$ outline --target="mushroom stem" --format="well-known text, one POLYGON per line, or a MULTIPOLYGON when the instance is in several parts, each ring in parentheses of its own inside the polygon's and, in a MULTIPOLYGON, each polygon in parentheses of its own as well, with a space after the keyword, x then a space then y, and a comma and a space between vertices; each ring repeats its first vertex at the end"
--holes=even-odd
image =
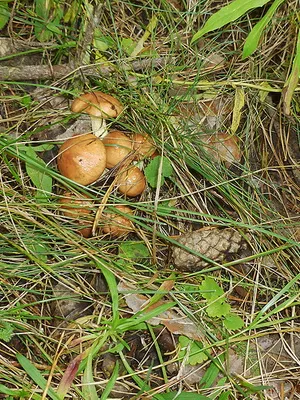
POLYGON ((97 117, 91 115, 92 129, 92 131, 95 136, 100 138, 104 138, 108 133, 108 132, 105 119, 104 119, 97 117))

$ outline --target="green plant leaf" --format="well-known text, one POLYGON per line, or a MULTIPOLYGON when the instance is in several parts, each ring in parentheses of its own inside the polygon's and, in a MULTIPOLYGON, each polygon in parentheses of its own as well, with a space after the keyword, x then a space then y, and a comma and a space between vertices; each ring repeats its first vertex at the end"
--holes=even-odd
POLYGON ((192 37, 191 44, 193 43, 207 33, 220 28, 229 23, 236 20, 240 17, 245 14, 252 9, 259 7, 261 7, 271 0, 236 0, 231 3, 223 7, 209 18, 203 27, 192 37))
POLYGON ((10 16, 10 12, 8 2, 3 1, 0 5, 0 29, 3 29, 9 20, 10 16))
POLYGON ((82 392, 85 399, 94 400, 99 400, 95 386, 93 375, 93 365, 92 367, 93 352, 91 351, 90 350, 87 360, 86 368, 85 368, 83 376, 83 383, 82 392))
POLYGON ((227 315, 231 309, 230 305, 226 302, 226 298, 222 297, 224 293, 223 289, 216 283, 214 279, 210 277, 206 277, 203 281, 200 286, 201 294, 208 302, 208 306, 206 309, 207 314, 211 317, 221 317, 227 315))
POLYGON ((136 46, 136 42, 135 42, 130 38, 123 38, 121 42, 121 46, 124 52, 129 56, 131 56, 130 55, 136 46))
POLYGON ((27 392, 23 389, 20 390, 16 389, 10 389, 5 386, 1 384, 0 385, 0 393, 9 395, 14 397, 20 399, 24 397, 25 398, 29 398, 29 393, 27 392))
POLYGON ((185 336, 181 335, 179 338, 180 349, 179 354, 179 358, 182 359, 186 356, 188 357, 187 359, 187 363, 191 365, 195 365, 200 364, 208 359, 207 353, 203 352, 203 347, 202 343, 192 340, 185 336))
POLYGON ((38 202, 42 203, 48 200, 51 195, 52 191, 52 177, 45 172, 46 165, 44 161, 39 157, 34 149, 30 146, 26 148, 26 154, 30 159, 38 162, 42 168, 40 169, 33 167, 26 162, 26 171, 32 182, 36 187, 38 189, 37 193, 36 198, 38 202))
POLYGON ((149 250, 145 244, 140 242, 126 241, 127 242, 122 242, 119 246, 119 256, 130 260, 139 260, 145 258, 149 258, 150 256, 149 250))
MULTIPOLYGON (((182 392, 179 394, 176 392, 169 392, 160 395, 160 399, 167 400, 211 400, 210 398, 196 393, 186 392, 182 392)), ((159 397, 154 396, 155 399, 159 397)))
POLYGON ((227 302, 226 304, 226 300, 222 298, 223 299, 216 300, 212 300, 214 301, 210 304, 208 306, 206 309, 207 314, 211 317, 219 317, 219 318, 226 315, 230 313, 231 307, 227 302))
POLYGON ((236 88, 235 92, 235 96, 234 103, 232 119, 231 128, 231 132, 234 134, 237 130, 240 124, 241 117, 242 113, 242 111, 241 111, 244 106, 245 102, 245 98, 244 89, 242 88, 236 88))
POLYGON ((106 385, 104 390, 101 395, 101 400, 106 400, 108 397, 114 386, 119 374, 119 365, 118 360, 115 365, 114 369, 111 375, 109 380, 106 385))
POLYGON ((223 289, 217 284, 213 278, 207 276, 202 282, 200 286, 201 294, 206 300, 211 301, 216 299, 223 295, 224 293, 223 289))
POLYGON ((293 63, 292 70, 289 76, 286 81, 282 92, 283 102, 283 110, 286 115, 290 115, 290 107, 293 95, 296 88, 298 84, 300 76, 300 29, 299 27, 296 49, 296 53, 294 57, 293 63))
POLYGON ((151 161, 145 169, 144 173, 148 183, 149 183, 151 187, 156 188, 157 186, 159 173, 161 172, 161 178, 160 185, 163 185, 166 177, 170 177, 173 173, 173 169, 171 163, 166 157, 158 156, 151 161))
POLYGON ((50 10, 50 1, 48 0, 35 0, 35 11, 37 16, 37 20, 35 20, 34 25, 34 32, 36 37, 38 41, 42 42, 49 41, 52 37, 53 36, 52 32, 47 29, 46 24, 47 26, 50 10))
POLYGON ((254 27, 249 34, 244 44, 242 56, 242 59, 244 59, 251 55, 257 48, 258 46, 259 41, 263 32, 263 31, 269 22, 271 21, 273 16, 277 9, 285 0, 275 0, 266 13, 254 27))
POLYGON ((229 330, 236 330, 240 329, 244 326, 244 322, 241 317, 240 317, 237 315, 230 313, 232 314, 225 315, 224 324, 225 327, 229 330))
POLYGON ((1 322, 0 325, 0 340, 5 341, 7 344, 12 338, 12 334, 13 336, 14 329, 13 325, 7 322, 1 322))
MULTIPOLYGON (((40 389, 45 390, 47 386, 47 382, 46 380, 39 371, 27 358, 20 354, 17 354, 16 357, 18 361, 22 367, 27 373, 30 378, 38 385, 40 389)), ((51 387, 47 387, 47 395, 53 400, 61 400, 60 396, 57 395, 51 387)))

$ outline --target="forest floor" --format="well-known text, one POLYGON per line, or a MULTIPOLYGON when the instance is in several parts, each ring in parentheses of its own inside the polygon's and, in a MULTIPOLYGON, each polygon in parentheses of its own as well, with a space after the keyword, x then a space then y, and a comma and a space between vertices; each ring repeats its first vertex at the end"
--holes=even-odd
POLYGON ((122 399, 193 400, 260 399, 280 400, 300 398, 300 268, 299 173, 300 91, 298 80, 300 61, 299 6, 297 0, 265 2, 225 24, 225 19, 200 37, 194 37, 213 14, 225 6, 223 1, 192 0, 102 1, 74 0, 64 1, 28 1, 2 2, 0 6, 0 161, 0 399, 122 399), (86 185, 63 172, 61 145, 72 137, 95 133, 95 127, 86 111, 76 113, 71 110, 73 100, 88 92, 95 99, 99 91, 112 96, 120 102, 121 113, 106 119, 108 131, 123 131, 129 147, 104 140, 106 156, 117 147, 118 153, 112 153, 113 165, 86 185), (251 55, 245 55, 245 42, 252 28, 266 16, 270 19, 251 55), (135 195, 121 188, 136 184, 121 181, 134 169, 143 188, 135 195), (150 149, 140 155, 136 134, 142 134, 150 149))

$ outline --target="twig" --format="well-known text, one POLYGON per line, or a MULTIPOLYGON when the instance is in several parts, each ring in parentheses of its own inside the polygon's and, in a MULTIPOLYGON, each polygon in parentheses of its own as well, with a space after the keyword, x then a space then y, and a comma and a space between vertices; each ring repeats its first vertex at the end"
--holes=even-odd
MULTIPOLYGON (((52 65, 54 66, 42 65, 30 65, 18 67, 4 66, 0 68, 0 81, 21 81, 44 80, 55 80, 60 79, 69 75, 80 71, 85 75, 107 76, 113 73, 117 73, 117 68, 111 66, 103 65, 99 64, 84 66, 77 68, 70 64, 52 65)), ((124 64, 123 69, 126 70, 140 71, 145 69, 154 68, 161 68, 172 62, 172 57, 160 57, 156 59, 145 59, 137 60, 129 64, 124 64)))

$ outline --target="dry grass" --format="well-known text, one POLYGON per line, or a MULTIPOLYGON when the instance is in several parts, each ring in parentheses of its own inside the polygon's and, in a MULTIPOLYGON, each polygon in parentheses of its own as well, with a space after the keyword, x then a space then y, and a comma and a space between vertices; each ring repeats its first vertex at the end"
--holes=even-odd
MULTIPOLYGON (((181 3, 181 9, 176 8, 177 2, 106 2, 97 8, 98 25, 103 35, 114 42, 102 54, 91 43, 91 31, 84 26, 88 18, 86 3, 81 2, 81 15, 71 24, 64 23, 65 37, 51 39, 53 49, 35 54, 34 62, 43 64, 76 63, 96 64, 102 56, 113 68, 111 75, 85 74, 84 68, 59 79, 50 81, 1 82, 1 145, 0 264, 1 269, 0 346, 0 391, 8 398, 47 399, 45 388, 37 383, 17 357, 20 352, 36 367, 55 392, 70 361, 82 356, 81 367, 66 397, 82 399, 101 397, 103 390, 115 381, 114 390, 122 392, 117 398, 164 398, 155 395, 182 391, 215 398, 249 398, 284 399, 299 398, 299 366, 300 349, 299 326, 299 87, 293 97, 292 116, 287 117, 281 112, 280 93, 291 66, 291 55, 296 42, 295 27, 297 1, 289 0, 282 6, 264 35, 258 51, 247 60, 241 62, 241 49, 250 27, 261 17, 261 9, 252 12, 238 23, 208 35, 195 46, 189 44, 193 34, 222 3, 206 1, 181 3), (149 186, 138 200, 122 198, 114 188, 106 199, 107 205, 128 204, 135 210, 135 232, 116 240, 104 235, 99 228, 95 237, 86 240, 76 233, 77 223, 60 214, 58 201, 65 190, 72 190, 91 199, 92 221, 112 181, 111 172, 107 172, 97 184, 84 188, 72 184, 58 174, 55 164, 57 147, 39 154, 47 163, 47 173, 53 177, 53 193, 45 203, 36 202, 37 190, 27 174, 31 159, 22 144, 39 143, 61 144, 57 138, 74 120, 68 104, 81 91, 96 88, 117 95, 127 110, 112 126, 130 132, 146 132, 152 136, 160 153, 172 163, 173 173, 162 186, 154 189, 149 186), (138 294, 161 297, 159 286, 169 279, 174 280, 174 285, 164 299, 175 303, 172 309, 195 322, 203 336, 203 344, 208 360, 198 365, 200 372, 197 383, 188 382, 188 357, 179 360, 178 336, 154 328, 146 321, 135 327, 136 315, 128 306, 116 286, 119 281, 134 285, 138 294), (207 226, 237 228, 246 238, 251 251, 222 264, 191 273, 176 271, 169 256, 173 236, 207 226), (200 134, 220 129, 229 133, 236 87, 244 91, 245 101, 237 134, 243 156, 241 161, 230 168, 215 162, 203 150, 200 134), (228 332, 221 319, 209 317, 199 286, 206 276, 212 276, 223 289, 232 308, 245 321, 245 327, 228 332), (144 46, 144 52, 133 58, 126 54, 124 40, 131 39, 136 45, 154 15, 158 21, 144 46), (217 116, 203 116, 202 101, 217 99, 223 104, 217 116), (123 243, 142 245, 142 255, 130 258, 123 243), (148 68, 132 68, 133 62, 141 63, 150 59, 148 68), (66 51, 62 44, 77 41, 66 51), (260 385, 273 386, 264 391, 260 385)), ((28 45, 36 41, 29 11, 16 1, 15 12, 3 34, 28 45)), ((32 56, 25 55, 20 59, 12 58, 2 63, 29 63, 32 56)))

